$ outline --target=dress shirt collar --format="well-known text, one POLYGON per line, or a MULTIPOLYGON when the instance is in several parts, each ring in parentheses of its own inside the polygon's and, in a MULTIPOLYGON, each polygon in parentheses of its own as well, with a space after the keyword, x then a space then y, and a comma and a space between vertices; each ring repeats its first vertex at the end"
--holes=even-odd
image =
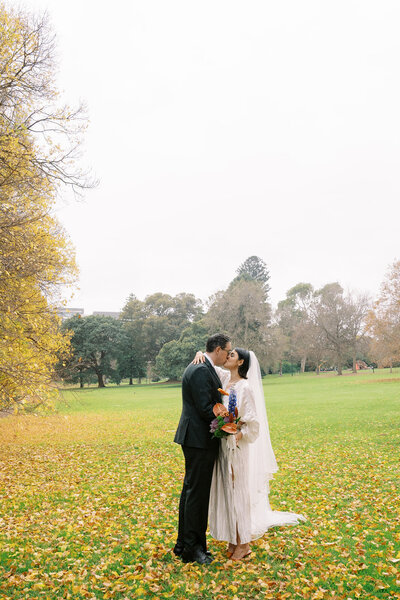
POLYGON ((206 351, 204 354, 203 352, 203 354, 206 358, 211 364, 214 368, 215 370, 215 365, 212 359, 206 351))

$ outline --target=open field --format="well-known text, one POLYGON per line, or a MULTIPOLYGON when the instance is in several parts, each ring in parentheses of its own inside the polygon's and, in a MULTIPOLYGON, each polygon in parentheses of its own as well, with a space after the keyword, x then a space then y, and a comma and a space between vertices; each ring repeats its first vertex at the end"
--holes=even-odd
POLYGON ((309 521, 297 527, 271 530, 253 545, 252 560, 240 563, 226 562, 224 544, 210 540, 209 547, 217 558, 210 567, 184 565, 171 554, 177 526, 177 508, 183 473, 181 449, 171 442, 181 409, 179 385, 127 386, 66 391, 58 414, 49 416, 12 417, 0 419, 0 599, 131 599, 135 598, 262 599, 304 598, 309 599, 400 599, 400 485, 399 480, 400 446, 400 369, 339 377, 333 374, 269 377, 264 380, 272 442, 280 469, 272 483, 270 496, 272 508, 304 513, 309 521))

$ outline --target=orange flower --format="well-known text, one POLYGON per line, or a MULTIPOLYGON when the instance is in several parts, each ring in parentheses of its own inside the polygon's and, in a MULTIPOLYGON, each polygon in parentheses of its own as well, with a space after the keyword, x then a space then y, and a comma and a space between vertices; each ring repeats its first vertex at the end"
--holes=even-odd
POLYGON ((217 417, 220 416, 225 417, 230 415, 224 405, 220 403, 216 403, 213 408, 214 415, 217 417))
POLYGON ((221 388, 218 388, 218 392, 223 395, 229 396, 229 393, 221 388))
POLYGON ((227 423, 220 428, 227 433, 232 434, 233 434, 237 433, 237 427, 236 423, 227 423))

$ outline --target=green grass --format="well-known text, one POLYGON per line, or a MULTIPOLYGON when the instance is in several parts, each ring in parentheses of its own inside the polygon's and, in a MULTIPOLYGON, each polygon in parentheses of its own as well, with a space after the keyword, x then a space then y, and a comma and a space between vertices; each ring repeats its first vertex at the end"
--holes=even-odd
POLYGON ((112 598, 121 599, 142 598, 268 598, 279 599, 289 598, 382 599, 399 598, 400 532, 399 502, 400 424, 400 370, 339 376, 333 374, 268 376, 264 383, 271 438, 280 469, 271 485, 270 501, 274 509, 301 511, 309 520, 298 527, 273 529, 254 543, 251 561, 233 563, 225 561, 225 544, 211 540, 209 545, 217 560, 208 567, 184 565, 170 553, 176 534, 178 502, 183 473, 182 451, 172 441, 181 409, 180 385, 159 384, 65 390, 57 415, 1 418, 0 423, 0 599, 112 598))

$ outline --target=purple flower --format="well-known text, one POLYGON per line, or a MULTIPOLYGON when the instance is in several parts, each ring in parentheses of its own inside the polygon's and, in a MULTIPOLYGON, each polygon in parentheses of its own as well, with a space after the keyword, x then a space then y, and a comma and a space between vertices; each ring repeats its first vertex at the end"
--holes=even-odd
POLYGON ((210 432, 213 433, 218 429, 218 419, 215 419, 211 422, 210 427, 210 432))

